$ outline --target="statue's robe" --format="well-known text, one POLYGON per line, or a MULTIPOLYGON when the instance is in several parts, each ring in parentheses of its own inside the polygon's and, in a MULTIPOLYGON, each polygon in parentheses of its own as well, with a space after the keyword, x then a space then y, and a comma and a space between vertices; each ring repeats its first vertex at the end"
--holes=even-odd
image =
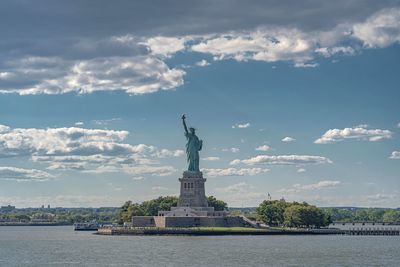
POLYGON ((186 150, 187 160, 189 164, 188 171, 199 172, 199 152, 202 148, 202 142, 195 134, 189 133, 185 133, 185 135, 187 139, 186 150))

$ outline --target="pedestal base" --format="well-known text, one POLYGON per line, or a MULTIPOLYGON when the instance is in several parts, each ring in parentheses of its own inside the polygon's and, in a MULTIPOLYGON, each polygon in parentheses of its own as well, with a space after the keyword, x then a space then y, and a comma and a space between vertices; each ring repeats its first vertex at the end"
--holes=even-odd
POLYGON ((195 172, 185 171, 182 178, 178 179, 181 183, 179 200, 178 201, 178 207, 208 207, 208 203, 207 199, 205 195, 205 183, 207 179, 203 178, 202 172, 195 172))

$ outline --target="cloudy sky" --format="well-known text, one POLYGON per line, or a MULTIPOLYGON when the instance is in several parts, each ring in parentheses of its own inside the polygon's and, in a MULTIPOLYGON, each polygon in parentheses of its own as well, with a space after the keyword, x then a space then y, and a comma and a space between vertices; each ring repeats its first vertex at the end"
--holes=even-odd
POLYGON ((196 127, 198 136, 204 140, 201 167, 207 179, 207 194, 226 201, 231 206, 256 206, 270 193, 273 198, 304 201, 323 206, 399 207, 400 199, 400 45, 400 1, 383 0, 295 1, 98 1, 8 0, 0 2, 0 205, 11 204, 21 207, 46 205, 59 206, 120 206, 125 200, 141 201, 162 195, 178 195, 178 178, 186 166, 184 149, 185 141, 180 116, 186 112, 189 125, 196 127))

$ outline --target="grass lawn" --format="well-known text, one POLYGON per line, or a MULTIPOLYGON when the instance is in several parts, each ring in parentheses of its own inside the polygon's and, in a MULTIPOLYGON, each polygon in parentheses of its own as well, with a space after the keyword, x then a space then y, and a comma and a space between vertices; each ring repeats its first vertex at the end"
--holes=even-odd
POLYGON ((259 229, 247 227, 193 227, 188 229, 198 230, 215 231, 266 231, 263 229, 259 229))

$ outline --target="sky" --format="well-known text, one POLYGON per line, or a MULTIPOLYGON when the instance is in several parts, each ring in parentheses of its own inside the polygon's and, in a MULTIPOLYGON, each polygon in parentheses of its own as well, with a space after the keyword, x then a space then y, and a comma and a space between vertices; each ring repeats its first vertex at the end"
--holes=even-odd
POLYGON ((186 113, 188 126, 193 126, 203 143, 200 166, 206 179, 206 193, 225 201, 232 207, 256 206, 270 194, 272 198, 307 202, 320 206, 400 207, 400 61, 400 1, 339 0, 335 1, 114 1, 91 0, 79 1, 40 1, 6 0, 0 3, 0 204, 21 207, 37 207, 44 205, 71 207, 121 206, 127 200, 139 202, 160 196, 179 195, 179 178, 187 167, 185 151, 185 139, 181 116, 186 113))

